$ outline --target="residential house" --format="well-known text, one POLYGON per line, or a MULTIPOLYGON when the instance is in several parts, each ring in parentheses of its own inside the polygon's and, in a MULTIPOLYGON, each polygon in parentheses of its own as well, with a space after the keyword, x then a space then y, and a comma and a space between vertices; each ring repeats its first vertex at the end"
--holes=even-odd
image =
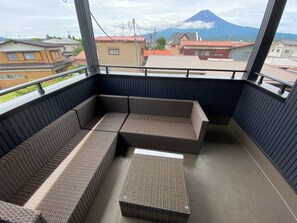
POLYGON ((82 43, 76 40, 68 38, 63 38, 61 39, 51 39, 45 40, 42 42, 49 43, 50 43, 62 45, 61 50, 62 53, 64 57, 68 57, 73 55, 73 50, 75 50, 77 48, 82 47, 82 43))
POLYGON ((255 43, 248 43, 244 44, 241 44, 233 45, 229 53, 229 59, 233 59, 235 61, 248 61, 249 58, 251 54, 254 44, 255 43))
POLYGON ((85 65, 87 64, 85 53, 84 49, 83 51, 82 51, 77 55, 75 56, 73 60, 73 64, 74 66, 85 65))
POLYGON ((270 50, 268 56, 273 57, 281 57, 288 58, 292 57, 292 56, 297 50, 297 40, 282 40, 275 42, 271 45, 270 50))
POLYGON ((194 41, 198 40, 198 34, 196 33, 173 33, 171 39, 171 41, 169 43, 170 49, 170 53, 171 55, 175 55, 179 54, 179 48, 181 41, 194 41))
POLYGON ((58 73, 65 70, 71 63, 71 61, 63 58, 62 54, 60 49, 61 45, 43 42, 35 40, 10 40, 0 44, 0 89, 6 88, 26 82, 34 79, 38 79, 44 77, 58 73))
MULTIPOLYGON (((99 61, 100 64, 119 65, 138 66, 142 66, 144 61, 144 45, 145 41, 144 37, 140 36, 114 36, 110 37, 104 36, 97 36, 96 39, 96 45, 98 53, 99 61)), ((122 70, 120 69, 112 69, 115 70, 122 70)), ((127 69, 124 70, 127 71, 127 69)))
POLYGON ((180 54, 187 55, 194 55, 198 56, 201 60, 207 60, 208 58, 229 59, 230 59, 230 56, 235 57, 237 61, 238 60, 246 60, 248 59, 252 49, 252 47, 254 43, 239 41, 241 42, 225 41, 181 41, 181 45, 179 49, 180 54), (244 49, 238 50, 243 47, 248 47, 248 49, 244 49))

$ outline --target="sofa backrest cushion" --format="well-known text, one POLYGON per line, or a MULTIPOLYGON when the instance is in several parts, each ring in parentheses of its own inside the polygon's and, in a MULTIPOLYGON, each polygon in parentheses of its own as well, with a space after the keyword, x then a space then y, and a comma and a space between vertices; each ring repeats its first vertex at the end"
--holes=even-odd
POLYGON ((193 105, 193 101, 184 100, 164 99, 157 98, 135 97, 131 97, 133 96, 129 97, 129 103, 130 113, 144 114, 151 115, 169 116, 174 117, 190 118, 192 110, 193 105))
POLYGON ((99 102, 97 106, 97 112, 105 114, 105 113, 109 112, 113 112, 128 113, 129 111, 128 102, 128 98, 127 96, 109 95, 102 94, 98 96, 99 100, 98 100, 99 102))
POLYGON ((75 111, 70 111, 65 114, 38 132, 0 159, 0 200, 7 201, 40 169, 43 165, 49 161, 54 154, 58 152, 60 148, 64 146, 80 129, 79 123, 75 111))
POLYGON ((94 95, 92 96, 77 106, 72 110, 74 110, 78 113, 77 114, 81 127, 85 126, 95 115, 96 112, 97 96, 98 95, 94 95))

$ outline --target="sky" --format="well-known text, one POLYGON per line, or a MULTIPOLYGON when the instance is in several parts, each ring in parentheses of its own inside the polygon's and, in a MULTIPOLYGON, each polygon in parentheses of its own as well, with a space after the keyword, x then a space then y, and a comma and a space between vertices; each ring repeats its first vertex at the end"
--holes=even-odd
MULTIPOLYGON (((215 0, 152 0, 148 1, 138 0, 89 0, 92 13, 106 32, 110 35, 132 35, 131 22, 134 17, 137 24, 136 34, 138 35, 153 31, 154 27, 159 30, 175 26, 202 10, 208 9, 220 17, 231 23, 244 26, 259 27, 263 17, 268 0, 223 0, 219 1, 215 0)), ((0 8, 0 36, 10 38, 28 38, 37 37, 44 38, 46 34, 65 37, 69 34, 79 38, 80 34, 73 0, 16 0, 8 1, 0 0, 3 1, 0 8)), ((296 24, 297 18, 297 0, 288 0, 287 5, 278 30, 280 32, 297 34, 297 28, 296 24)), ((104 35, 97 25, 93 22, 95 36, 104 35)))

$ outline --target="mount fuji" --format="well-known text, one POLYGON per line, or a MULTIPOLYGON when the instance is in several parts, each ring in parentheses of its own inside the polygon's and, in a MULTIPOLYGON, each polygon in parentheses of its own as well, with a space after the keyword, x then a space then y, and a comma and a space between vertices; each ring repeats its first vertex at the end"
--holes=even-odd
MULTIPOLYGON (((255 41, 259 30, 258 28, 236 25, 224 20, 213 13, 209 10, 204 10, 199 12, 193 16, 182 22, 174 27, 172 27, 156 32, 156 38, 163 37, 169 40, 173 33, 192 33, 198 32, 199 37, 205 40, 228 40, 237 41, 241 40, 246 41, 255 41)), ((281 33, 277 33, 274 39, 280 39, 297 40, 297 34, 281 33)), ((146 38, 149 39, 153 37, 153 32, 145 35, 146 38)))

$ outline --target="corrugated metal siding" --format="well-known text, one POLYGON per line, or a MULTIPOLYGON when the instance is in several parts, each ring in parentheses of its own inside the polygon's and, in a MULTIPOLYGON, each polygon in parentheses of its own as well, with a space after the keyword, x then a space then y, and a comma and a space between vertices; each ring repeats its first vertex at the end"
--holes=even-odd
POLYGON ((233 116, 234 119, 262 150, 285 178, 291 185, 297 193, 297 114, 297 86, 293 89, 288 99, 283 102, 253 86, 248 84, 246 84, 233 116))
POLYGON ((201 79, 170 78, 150 77, 136 77, 126 76, 104 75, 99 76, 99 89, 101 93, 110 94, 132 96, 154 97, 161 98, 183 99, 198 100, 207 115, 226 117, 231 117, 236 106, 244 85, 244 81, 232 80, 223 80, 201 79))
POLYGON ((53 121, 92 95, 95 89, 95 78, 90 78, 67 88, 62 91, 48 95, 17 110, 1 116, 0 125, 0 158, 12 149, 27 139, 53 121))

